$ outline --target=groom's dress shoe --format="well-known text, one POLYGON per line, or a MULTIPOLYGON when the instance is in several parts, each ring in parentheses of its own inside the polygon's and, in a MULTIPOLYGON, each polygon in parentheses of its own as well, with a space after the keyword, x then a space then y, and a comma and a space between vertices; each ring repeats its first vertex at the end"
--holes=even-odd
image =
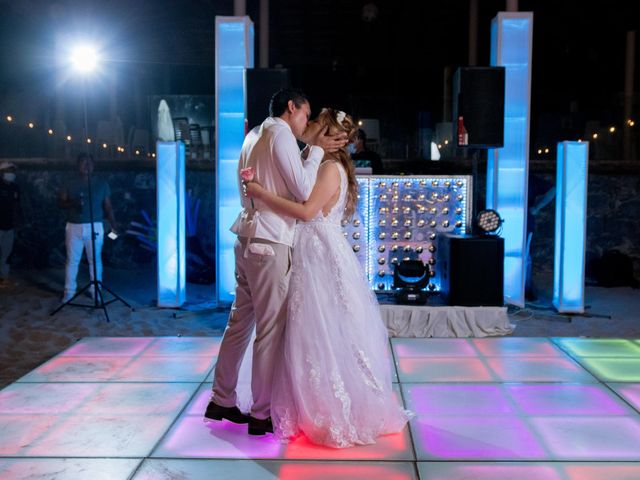
POLYGON ((224 407, 219 405, 212 401, 210 401, 208 405, 204 416, 206 420, 221 420, 225 419, 234 423, 241 424, 247 424, 250 420, 250 416, 242 413, 237 406, 229 407, 224 407))
POLYGON ((263 420, 252 417, 251 416, 249 420, 248 431, 249 435, 263 435, 266 433, 273 433, 273 427, 271 417, 263 420))

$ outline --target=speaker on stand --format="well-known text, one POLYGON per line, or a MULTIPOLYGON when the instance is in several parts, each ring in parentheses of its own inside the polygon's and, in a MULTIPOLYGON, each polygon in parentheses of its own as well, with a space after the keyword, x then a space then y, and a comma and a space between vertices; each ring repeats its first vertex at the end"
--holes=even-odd
MULTIPOLYGON (((472 197, 472 219, 476 218, 479 200, 478 191, 478 163, 480 151, 484 149, 504 147, 505 67, 459 67, 453 78, 452 112, 458 147, 470 149, 472 161, 473 188, 472 197)), ((441 291, 448 304, 466 306, 503 306, 504 264, 504 239, 496 235, 467 235, 463 236, 443 235, 439 237, 439 254, 443 261, 441 291)))
POLYGON ((458 148, 471 148, 473 185, 472 219, 477 212, 478 196, 477 192, 478 162, 480 150, 490 148, 501 148, 504 144, 504 121, 505 67, 460 67, 455 73, 453 79, 452 112, 458 148))

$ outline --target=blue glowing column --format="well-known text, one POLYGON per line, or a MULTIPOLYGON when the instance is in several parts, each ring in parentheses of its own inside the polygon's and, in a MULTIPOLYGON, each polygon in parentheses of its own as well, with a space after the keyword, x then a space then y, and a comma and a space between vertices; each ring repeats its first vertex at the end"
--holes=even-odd
POLYGON ((533 23, 533 14, 529 12, 501 12, 492 20, 491 31, 491 66, 505 66, 505 100, 504 147, 500 149, 488 150, 487 182, 487 207, 498 211, 504 221, 502 235, 505 241, 504 276, 504 302, 524 307, 524 297, 526 258, 526 227, 529 139, 532 35, 533 23))
POLYGON ((576 142, 566 141, 558 144, 557 155, 556 202, 554 285, 553 304, 559 312, 584 313, 585 269, 586 222, 588 159, 588 142, 576 142))
POLYGON ((229 230, 241 209, 240 196, 238 188, 237 168, 239 156, 245 133, 246 105, 246 87, 244 79, 244 70, 254 66, 254 33, 253 24, 248 17, 218 17, 216 18, 215 41, 215 99, 216 115, 215 119, 216 137, 216 207, 217 211, 216 232, 216 280, 218 302, 232 302, 235 294, 234 259, 233 247, 236 237, 229 230))
POLYGON ((185 288, 186 280, 185 221, 185 147, 182 141, 176 142, 157 142, 156 150, 157 158, 157 213, 158 307, 179 307, 184 303, 186 294, 185 288))

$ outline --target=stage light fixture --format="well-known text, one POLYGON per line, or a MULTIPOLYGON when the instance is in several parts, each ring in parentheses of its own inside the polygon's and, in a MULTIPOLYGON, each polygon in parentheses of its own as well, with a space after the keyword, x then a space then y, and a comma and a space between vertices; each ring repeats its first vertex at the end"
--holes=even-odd
POLYGON ((394 267, 393 282, 393 289, 397 291, 397 298, 400 303, 426 303, 427 299, 427 294, 422 290, 428 285, 430 277, 430 268, 420 260, 410 260, 406 258, 394 267))
POLYGON ((97 50, 92 45, 81 45, 76 47, 71 51, 70 60, 73 68, 82 73, 88 73, 94 70, 97 66, 99 60, 97 50))
POLYGON ((476 217, 475 224, 480 233, 485 234, 497 234, 501 226, 503 221, 498 212, 492 209, 487 209, 479 212, 476 217))

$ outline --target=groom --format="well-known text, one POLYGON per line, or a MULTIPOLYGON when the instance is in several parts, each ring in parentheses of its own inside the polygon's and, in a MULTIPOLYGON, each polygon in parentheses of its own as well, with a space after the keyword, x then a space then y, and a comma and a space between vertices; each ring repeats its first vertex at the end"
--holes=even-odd
MULTIPOLYGON (((287 295, 290 275, 291 251, 296 220, 270 211, 258 201, 242 196, 243 209, 231 229, 238 237, 234 245, 236 283, 235 298, 221 345, 215 370, 212 396, 205 414, 205 419, 214 420, 226 419, 235 423, 249 423, 248 432, 253 435, 262 435, 273 430, 270 414, 272 375, 280 349, 287 313, 287 295), (236 388, 240 366, 255 326, 256 334, 253 349, 251 390, 253 398, 250 416, 242 414, 237 406, 236 388)), ((238 182, 241 169, 252 167, 257 181, 267 189, 283 197, 303 202, 307 200, 314 186, 318 168, 325 151, 334 152, 348 143, 344 135, 327 136, 323 131, 311 139, 304 136, 311 110, 307 97, 300 90, 286 89, 273 94, 269 107, 270 117, 246 136, 241 150, 238 168, 238 182), (295 139, 300 139, 308 144, 301 154, 295 139)))

